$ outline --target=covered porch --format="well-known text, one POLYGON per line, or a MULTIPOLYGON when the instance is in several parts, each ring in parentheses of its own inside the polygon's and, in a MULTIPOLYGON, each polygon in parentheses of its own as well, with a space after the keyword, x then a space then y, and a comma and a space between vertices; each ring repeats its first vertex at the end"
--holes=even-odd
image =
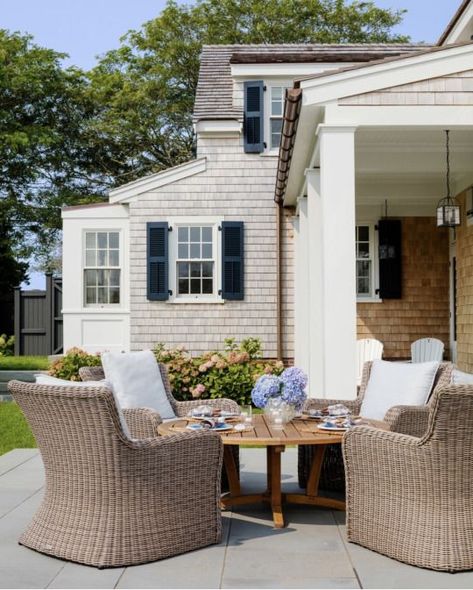
POLYGON ((376 338, 384 342, 384 358, 408 359, 411 342, 422 337, 434 337, 444 341, 446 357, 456 360, 468 370, 469 332, 467 310, 470 287, 466 271, 469 257, 469 216, 471 191, 466 190, 473 182, 473 73, 468 69, 473 46, 469 45, 437 50, 301 81, 296 89, 289 92, 286 108, 286 145, 281 148, 277 191, 284 206, 295 206, 295 363, 309 371, 311 396, 352 399, 356 391, 356 339, 376 338), (446 195, 446 129, 450 129, 451 188, 462 204, 461 225, 456 231, 436 227, 436 203, 446 195), (396 221, 398 235, 379 236, 383 220, 396 221), (291 135, 289 120, 296 121, 291 135), (285 146, 288 163, 284 171, 285 146), (397 259, 385 264, 383 258, 397 259))

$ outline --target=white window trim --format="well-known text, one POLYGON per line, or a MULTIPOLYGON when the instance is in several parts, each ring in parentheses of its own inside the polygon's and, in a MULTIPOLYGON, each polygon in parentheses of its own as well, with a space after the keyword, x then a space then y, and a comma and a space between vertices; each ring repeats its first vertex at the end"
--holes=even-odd
MULTIPOLYGON (((356 299, 358 303, 381 303, 382 301, 377 292, 379 288, 379 265, 378 236, 378 232, 375 228, 377 223, 370 221, 356 220, 356 227, 361 226, 368 226, 370 234, 370 250, 372 253, 371 261, 372 260, 371 278, 372 290, 372 295, 368 296, 357 295, 356 299)), ((355 261, 357 260, 355 251, 355 261)))
MULTIPOLYGON (((283 87, 283 92, 285 87, 292 88, 293 84, 293 79, 284 78, 279 80, 263 81, 266 88, 264 95, 264 141, 266 146, 264 150, 261 154, 263 156, 277 156, 279 152, 279 147, 270 149, 271 141, 270 125, 271 115, 271 87, 283 87)), ((283 118, 285 104, 284 95, 283 93, 282 118, 283 118)))
POLYGON ((91 227, 82 229, 81 244, 81 277, 80 282, 82 306, 82 310, 98 310, 103 309, 114 310, 118 310, 123 307, 124 285, 123 253, 124 245, 124 236, 122 228, 105 227, 103 228, 91 227), (86 233, 94 233, 111 232, 118 233, 119 237, 119 265, 116 267, 103 267, 103 270, 116 269, 120 270, 120 280, 119 289, 120 303, 106 303, 86 304, 85 281, 85 272, 89 267, 86 266, 86 233))
POLYGON ((168 219, 169 227, 173 229, 169 234, 169 271, 168 276, 169 288, 172 292, 167 301, 168 304, 207 304, 224 303, 224 300, 219 293, 222 281, 221 270, 221 232, 219 229, 224 219, 222 217, 208 216, 195 216, 193 217, 187 217, 168 219), (213 225, 212 237, 213 241, 214 263, 214 282, 212 295, 200 295, 178 296, 178 291, 176 266, 177 260, 178 226, 199 226, 201 225, 213 225))

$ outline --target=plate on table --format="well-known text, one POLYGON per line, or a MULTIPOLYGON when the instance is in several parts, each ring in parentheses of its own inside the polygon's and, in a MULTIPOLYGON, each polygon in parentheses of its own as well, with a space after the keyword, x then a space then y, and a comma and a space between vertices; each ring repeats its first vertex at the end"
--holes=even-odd
POLYGON ((317 420, 324 420, 329 419, 334 420, 340 418, 347 418, 352 416, 352 414, 350 413, 332 415, 334 414, 324 414, 321 412, 319 413, 314 415, 308 414, 310 413, 305 414, 305 417, 310 419, 317 420))
POLYGON ((195 424, 189 424, 186 428, 186 429, 196 431, 206 430, 216 432, 233 430, 233 426, 229 424, 218 424, 214 426, 209 428, 205 428, 201 423, 197 423, 195 424))
POLYGON ((316 426, 318 427, 317 428, 324 431, 330 431, 339 432, 348 430, 349 427, 338 425, 335 424, 330 426, 321 424, 316 426))

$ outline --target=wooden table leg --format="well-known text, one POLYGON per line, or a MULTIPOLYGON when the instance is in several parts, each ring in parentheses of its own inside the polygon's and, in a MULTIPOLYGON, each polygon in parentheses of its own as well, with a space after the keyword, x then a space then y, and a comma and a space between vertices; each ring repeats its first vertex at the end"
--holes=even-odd
POLYGON ((319 486, 320 478, 326 446, 321 444, 315 446, 314 455, 311 466, 307 483, 306 494, 288 494, 284 495, 284 500, 291 503, 319 506, 341 510, 345 510, 345 503, 344 501, 319 495, 319 486))
POLYGON ((239 496, 241 492, 240 483, 238 472, 235 461, 233 453, 233 447, 226 445, 224 447, 224 465, 226 472, 228 481, 230 496, 239 496))
POLYGON ((270 446, 268 449, 268 478, 270 473, 270 499, 273 516, 273 520, 275 528, 282 528, 285 526, 284 522, 284 518, 282 510, 281 474, 281 455, 285 448, 284 446, 270 446))

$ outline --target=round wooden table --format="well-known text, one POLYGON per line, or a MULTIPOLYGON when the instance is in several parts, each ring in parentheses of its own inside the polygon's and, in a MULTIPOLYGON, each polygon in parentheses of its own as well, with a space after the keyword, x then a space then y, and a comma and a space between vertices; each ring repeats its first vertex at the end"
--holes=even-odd
MULTIPOLYGON (((221 502, 222 508, 261 502, 270 503, 275 528, 283 528, 285 524, 282 508, 283 503, 303 504, 345 510, 345 501, 319 495, 319 482, 326 445, 341 443, 345 431, 328 432, 317 429, 317 420, 307 419, 296 419, 285 425, 283 430, 273 428, 264 414, 253 415, 252 428, 243 432, 233 431, 220 432, 224 445, 224 462, 229 484, 229 493, 222 497, 221 502), (266 446, 267 462, 267 489, 260 493, 242 494, 237 469, 231 447, 236 445, 266 446), (283 494, 281 487, 281 454, 288 445, 312 445, 316 446, 305 493, 293 493, 283 494)), ((188 421, 186 419, 160 424, 158 429, 159 435, 168 435, 183 431, 188 421)), ((363 420, 363 425, 369 425, 389 431, 389 427, 386 423, 370 420, 363 420)))

